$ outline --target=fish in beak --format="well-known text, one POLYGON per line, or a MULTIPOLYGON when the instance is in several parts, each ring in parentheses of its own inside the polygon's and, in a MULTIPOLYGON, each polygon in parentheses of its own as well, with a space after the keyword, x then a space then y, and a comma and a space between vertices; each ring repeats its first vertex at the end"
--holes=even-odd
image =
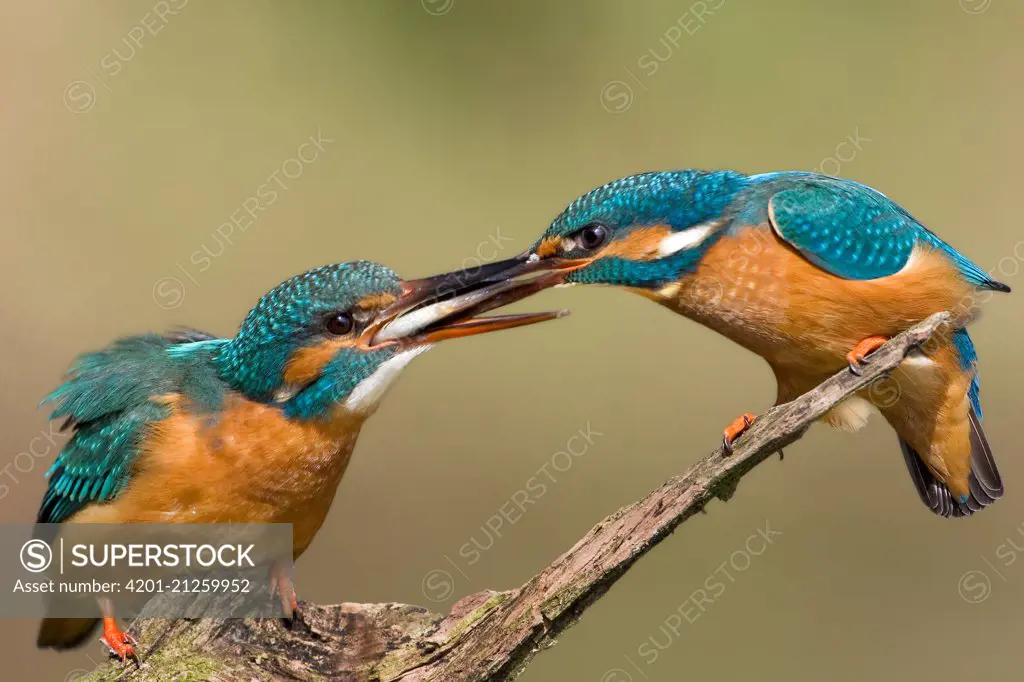
POLYGON ((488 312, 516 302, 551 286, 561 279, 562 273, 545 271, 523 272, 509 279, 504 273, 520 265, 520 259, 511 259, 468 270, 456 271, 428 278, 401 282, 402 293, 395 302, 380 313, 377 320, 364 331, 364 343, 369 347, 397 344, 405 346, 430 345, 439 341, 525 326, 562 317, 569 313, 565 310, 503 315, 483 315, 488 312))

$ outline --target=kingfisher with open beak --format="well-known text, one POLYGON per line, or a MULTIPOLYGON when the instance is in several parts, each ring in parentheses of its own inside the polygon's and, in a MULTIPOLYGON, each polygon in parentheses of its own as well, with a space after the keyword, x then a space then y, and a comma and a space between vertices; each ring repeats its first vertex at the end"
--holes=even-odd
MULTIPOLYGON (((368 261, 323 266, 289 279, 265 295, 249 313, 232 339, 190 331, 164 335, 151 334, 120 339, 105 349, 78 357, 65 382, 44 401, 55 405, 51 418, 63 420, 74 432, 48 473, 48 488, 38 514, 37 523, 284 523, 293 525, 293 557, 297 559, 310 544, 325 519, 361 429, 404 366, 439 341, 533 324, 560 316, 562 312, 480 316, 548 286, 544 273, 532 279, 486 284, 494 266, 405 282, 388 268, 368 261)), ((96 627, 98 618, 44 618, 38 635, 38 646, 65 649, 80 645, 96 627)), ((110 602, 101 601, 104 643, 123 660, 135 656, 133 639, 118 628, 110 602)), ((297 608, 297 598, 286 574, 272 576, 287 616, 297 608)))
MULTIPOLYGON (((778 172, 756 175, 727 171, 686 170, 637 174, 607 183, 573 201, 529 250, 506 266, 504 278, 542 271, 561 273, 560 284, 603 284, 623 286, 707 326, 766 359, 777 379, 777 404, 794 399, 845 367, 856 373, 879 345, 935 312, 950 311, 954 317, 949 332, 908 357, 893 376, 901 396, 892 404, 876 405, 897 434, 906 464, 922 501, 935 513, 945 517, 970 515, 1003 495, 1003 484, 982 428, 976 353, 966 329, 990 291, 1009 291, 881 192, 852 181, 805 172, 778 172)), ((853 431, 864 425, 871 404, 866 390, 841 402, 823 418, 826 424, 853 431)), ((724 432, 725 450, 756 418, 748 413, 735 420, 724 432)))

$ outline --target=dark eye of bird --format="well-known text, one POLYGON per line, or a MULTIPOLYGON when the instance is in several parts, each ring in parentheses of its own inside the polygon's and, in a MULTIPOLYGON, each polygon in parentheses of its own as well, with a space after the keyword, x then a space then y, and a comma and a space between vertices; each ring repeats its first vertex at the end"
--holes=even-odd
POLYGON ((343 336, 349 334, 352 330, 354 326, 353 318, 349 313, 343 312, 329 315, 325 321, 325 328, 331 334, 339 336, 343 336))
POLYGON ((580 232, 579 243, 584 249, 591 250, 598 248, 605 242, 608 236, 608 229, 603 225, 597 223, 593 223, 584 227, 580 232))

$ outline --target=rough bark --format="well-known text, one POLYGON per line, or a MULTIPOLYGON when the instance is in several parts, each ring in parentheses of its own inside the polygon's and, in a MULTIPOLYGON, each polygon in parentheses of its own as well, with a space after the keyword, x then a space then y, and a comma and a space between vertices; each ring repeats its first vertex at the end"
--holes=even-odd
POLYGON ((501 592, 485 591, 462 598, 447 615, 434 614, 421 607, 399 604, 302 605, 302 618, 289 626, 278 620, 181 620, 139 619, 129 631, 139 639, 142 669, 110 662, 84 680, 330 680, 424 682, 428 681, 513 680, 536 655, 572 624, 642 556, 715 498, 727 500, 744 474, 803 435, 810 425, 843 399, 885 378, 911 350, 948 328, 948 315, 941 312, 902 334, 871 355, 860 376, 846 369, 797 399, 768 411, 740 438, 731 456, 720 448, 639 501, 621 509, 597 524, 576 544, 521 587, 501 592))

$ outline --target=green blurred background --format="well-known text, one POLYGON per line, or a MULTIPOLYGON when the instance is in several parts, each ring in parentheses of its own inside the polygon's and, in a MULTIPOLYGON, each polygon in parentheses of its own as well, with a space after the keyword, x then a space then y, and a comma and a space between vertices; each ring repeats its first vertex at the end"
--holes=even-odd
MULTIPOLYGON (((325 262, 368 257, 410 277, 517 254, 576 195, 618 175, 667 168, 818 169, 878 186, 1005 283, 1024 290, 1024 244, 1019 218, 1024 7, 1010 0, 591 2, 429 0, 401 2, 7 2, 0 17, 5 92, 0 117, 2 187, 0 430, 0 522, 32 521, 56 448, 35 437, 51 431, 37 404, 76 354, 125 334, 186 324, 228 336, 259 295, 286 277, 325 262), (221 228, 274 173, 287 186, 246 230, 221 228), (324 141, 313 162, 290 161, 318 130, 324 141), (17 456, 34 445, 38 459, 17 456)), ((779 462, 773 459, 744 480, 736 497, 686 524, 640 563, 525 673, 521 679, 620 682, 698 677, 805 680, 930 679, 1020 674, 1024 565, 1009 540, 1024 548, 1024 464, 1017 453, 1023 293, 994 297, 973 333, 981 356, 987 431, 1006 478, 1007 498, 970 521, 942 521, 925 511, 910 485, 892 431, 877 417, 854 437, 816 427, 779 462), (725 585, 715 601, 696 607, 691 597, 711 576, 725 585), (756 557, 744 547, 766 525, 779 535, 756 557)), ((447 344, 415 363, 365 430, 327 522, 296 570, 300 594, 309 601, 409 602, 442 610, 474 590, 518 587, 603 518, 685 468, 716 445, 724 425, 742 411, 762 411, 774 397, 773 377, 761 361, 704 329, 625 292, 594 288, 545 292, 532 306, 572 307, 573 317, 540 327, 447 344), (486 525, 544 466, 554 479, 513 524, 486 525), (589 424, 594 441, 568 468, 556 453, 589 424)), ((0 622, 6 679, 72 679, 104 658, 98 641, 68 655, 35 651, 35 621, 0 622)))

